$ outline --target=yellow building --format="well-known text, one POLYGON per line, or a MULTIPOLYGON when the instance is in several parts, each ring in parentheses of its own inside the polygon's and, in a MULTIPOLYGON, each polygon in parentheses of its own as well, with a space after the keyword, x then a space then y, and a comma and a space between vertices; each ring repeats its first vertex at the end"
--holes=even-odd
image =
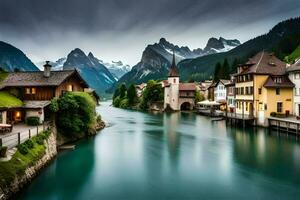
POLYGON ((272 114, 283 114, 287 115, 292 114, 293 108, 293 90, 294 84, 291 82, 286 74, 286 64, 280 60, 271 53, 265 52, 261 52, 249 59, 248 62, 239 66, 236 75, 235 73, 236 81, 235 87, 236 91, 236 113, 244 118, 254 118, 254 120, 257 125, 266 126, 268 125, 268 118, 272 114))

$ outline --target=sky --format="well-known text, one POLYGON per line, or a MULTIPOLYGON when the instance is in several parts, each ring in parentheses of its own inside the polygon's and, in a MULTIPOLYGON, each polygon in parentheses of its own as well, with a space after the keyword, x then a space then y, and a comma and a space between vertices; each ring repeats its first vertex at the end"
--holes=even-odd
POLYGON ((148 44, 157 43, 162 36, 169 41, 180 46, 187 46, 192 49, 205 47, 207 40, 211 37, 223 37, 227 39, 238 39, 243 42, 262 34, 266 33, 279 22, 288 18, 300 16, 300 0, 50 0, 0 0, 0 40, 11 44, 22 50, 33 62, 38 62, 48 60, 54 61, 62 57, 66 57, 70 51, 76 48, 80 48, 86 53, 92 52, 98 58, 108 62, 113 61, 121 61, 132 66, 139 62, 143 51, 148 44))

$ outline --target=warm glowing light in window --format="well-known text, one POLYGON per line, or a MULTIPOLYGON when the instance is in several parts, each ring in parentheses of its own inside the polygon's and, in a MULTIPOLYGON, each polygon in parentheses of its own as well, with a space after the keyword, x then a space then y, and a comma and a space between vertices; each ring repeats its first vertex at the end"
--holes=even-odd
POLYGON ((32 88, 31 90, 31 94, 36 94, 36 88, 32 88))
POLYGON ((73 91, 73 86, 71 84, 67 86, 67 91, 73 91))
POLYGON ((26 94, 30 94, 30 88, 25 88, 25 92, 26 94))

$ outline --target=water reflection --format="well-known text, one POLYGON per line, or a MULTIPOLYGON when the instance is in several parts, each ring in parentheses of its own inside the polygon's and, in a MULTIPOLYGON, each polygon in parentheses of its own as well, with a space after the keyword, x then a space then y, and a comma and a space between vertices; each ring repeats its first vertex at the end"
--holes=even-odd
POLYGON ((20 199, 133 199, 249 199, 293 199, 299 195, 300 173, 300 146, 295 138, 269 132, 264 129, 230 127, 226 125, 224 121, 213 121, 209 118, 196 115, 192 113, 158 113, 154 114, 130 111, 113 108, 106 104, 98 109, 103 118, 112 125, 105 129, 94 139, 80 142, 74 152, 67 152, 59 155, 57 160, 44 171, 22 195, 20 199))

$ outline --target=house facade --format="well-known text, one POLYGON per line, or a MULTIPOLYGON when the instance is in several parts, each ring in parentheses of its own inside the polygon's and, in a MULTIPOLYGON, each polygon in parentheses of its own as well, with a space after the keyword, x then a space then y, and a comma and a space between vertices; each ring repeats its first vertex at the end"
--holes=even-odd
POLYGON ((226 83, 227 85, 230 81, 231 80, 226 80, 222 79, 218 81, 217 81, 214 87, 214 101, 215 101, 219 103, 226 103, 226 98, 227 94, 226 89, 226 83))
POLYGON ((293 111, 294 115, 299 116, 300 116, 300 59, 299 59, 294 63, 296 64, 291 65, 287 70, 289 75, 289 79, 294 83, 295 87, 293 93, 293 111))
POLYGON ((76 70, 58 71, 51 71, 51 65, 47 62, 44 66, 44 71, 28 72, 21 72, 9 73, 7 77, 0 83, 0 90, 4 92, 8 93, 21 100, 22 100, 23 104, 22 106, 10 108, 2 108, 2 121, 9 123, 17 123, 23 121, 28 117, 38 117, 41 123, 42 122, 49 117, 47 111, 51 102, 54 97, 58 97, 66 92, 71 91, 83 91, 88 88, 88 84, 82 79, 80 75, 76 70))
POLYGON ((294 84, 291 82, 286 74, 286 64, 275 57, 272 53, 264 52, 260 52, 253 57, 246 63, 238 66, 238 70, 235 76, 236 80, 235 87, 236 113, 249 118, 254 118, 257 125, 266 126, 268 125, 268 118, 273 112, 287 115, 292 113, 293 109, 293 100, 292 100, 294 84))
POLYGON ((177 69, 175 61, 175 56, 173 53, 173 59, 171 67, 169 72, 168 77, 167 83, 164 84, 164 109, 166 110, 170 109, 171 110, 177 111, 182 110, 190 110, 194 108, 195 104, 195 93, 197 89, 197 87, 195 83, 180 83, 180 77, 178 72, 177 69))
POLYGON ((227 107, 227 111, 231 113, 235 112, 235 104, 236 106, 235 99, 235 80, 232 80, 225 85, 226 89, 226 99, 227 107))

